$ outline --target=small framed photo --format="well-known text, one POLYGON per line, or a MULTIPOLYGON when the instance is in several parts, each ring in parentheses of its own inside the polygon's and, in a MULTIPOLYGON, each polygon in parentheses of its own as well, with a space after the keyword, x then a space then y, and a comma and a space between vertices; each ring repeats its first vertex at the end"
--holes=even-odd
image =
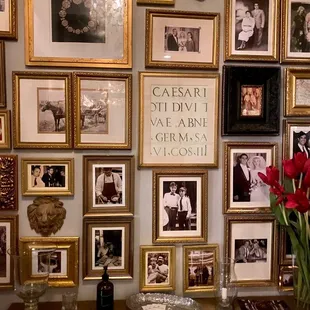
POLYGON ((5 111, 1 110, 0 113, 0 149, 11 149, 11 115, 10 111, 5 111))
POLYGON ((131 149, 132 121, 132 76, 129 74, 111 74, 78 72, 73 74, 74 92, 74 119, 75 123, 74 130, 74 148, 79 149, 131 149))
POLYGON ((219 13, 192 12, 164 10, 146 10, 146 39, 145 62, 145 67, 177 68, 188 69, 218 69, 219 63, 219 31, 220 17, 219 13))
POLYGON ((153 170, 153 243, 176 243, 199 242, 207 242, 207 223, 208 197, 207 199, 208 185, 207 170, 195 170, 191 169, 175 170, 166 169, 164 170, 153 170))
POLYGON ((0 12, 1 16, 0 31, 0 39, 4 39, 5 40, 10 39, 17 40, 18 36, 17 17, 17 0, 1 0, 0 3, 0 12))
POLYGON ((217 278, 217 265, 219 261, 219 246, 214 244, 208 244, 210 245, 192 246, 184 246, 183 249, 183 287, 184 285, 183 292, 185 293, 214 291, 216 286, 217 278))
POLYGON ((279 277, 279 286, 280 290, 285 291, 293 291, 294 289, 294 268, 298 268, 299 267, 289 266, 280 266, 279 277))
POLYGON ((110 279, 132 279, 133 275, 133 221, 133 217, 117 218, 110 217, 108 218, 98 218, 100 217, 91 218, 85 217, 83 221, 83 276, 84 280, 94 280, 101 279, 103 272, 103 268, 108 265, 110 279))
POLYGON ((256 143, 248 142, 226 142, 224 145, 225 158, 224 156, 224 209, 224 213, 271 213, 269 195, 269 186, 266 185, 258 175, 259 172, 266 175, 266 168, 271 165, 277 166, 278 151, 278 147, 277 143, 268 143, 260 142, 256 143))
POLYGON ((279 40, 280 8, 280 0, 260 0, 256 1, 246 0, 225 0, 225 12, 226 10, 225 23, 226 32, 225 39, 225 61, 228 60, 263 61, 279 61, 279 52, 278 48, 279 40))
POLYGON ((175 0, 136 0, 136 3, 139 5, 173 5, 175 4, 175 0))
POLYGON ((280 124, 280 80, 281 72, 279 67, 255 67, 223 66, 223 101, 222 111, 224 118, 222 125, 222 135, 278 135, 280 124))
MULTIPOLYGON (((5 108, 6 106, 6 78, 5 59, 5 43, 4 41, 0 41, 0 108, 5 108)), ((1 16, 1 12, 0 10, 0 14, 1 16)))
POLYGON ((140 246, 140 291, 143 292, 166 291, 175 291, 175 262, 176 264, 175 247, 173 246, 140 246))
POLYGON ((281 227, 280 230, 280 235, 279 239, 280 243, 279 250, 279 261, 281 265, 288 265, 292 266, 293 262, 293 247, 289 236, 285 229, 281 227))
POLYGON ((276 246, 278 243, 276 221, 273 216, 265 216, 261 215, 249 216, 250 215, 237 216, 225 215, 225 257, 230 257, 235 260, 236 286, 274 286, 277 282, 277 255, 276 246))
POLYGON ((20 240, 20 249, 29 256, 30 263, 28 266, 28 272, 25 271, 23 281, 30 280, 40 273, 45 271, 47 267, 43 260, 41 262, 39 253, 51 249, 55 250, 51 255, 50 261, 49 286, 54 287, 74 287, 79 285, 79 237, 22 237, 20 240))
POLYGON ((134 156, 83 156, 83 170, 84 188, 83 195, 84 215, 93 216, 91 215, 99 214, 107 216, 112 215, 117 215, 132 216, 134 208, 134 156))
POLYGON ((22 158, 22 194, 25 196, 50 196, 55 195, 59 196, 63 195, 68 196, 74 194, 74 159, 64 158, 55 159, 49 158, 41 159, 43 158, 22 158))
POLYGON ((0 216, 0 290, 12 290, 14 283, 14 275, 13 277, 14 264, 13 260, 7 252, 8 249, 17 247, 18 239, 18 215, 8 215, 4 216, 0 216))
POLYGON ((71 100, 71 73, 35 72, 24 71, 26 72, 13 72, 13 102, 14 148, 59 148, 63 149, 72 147, 71 100))

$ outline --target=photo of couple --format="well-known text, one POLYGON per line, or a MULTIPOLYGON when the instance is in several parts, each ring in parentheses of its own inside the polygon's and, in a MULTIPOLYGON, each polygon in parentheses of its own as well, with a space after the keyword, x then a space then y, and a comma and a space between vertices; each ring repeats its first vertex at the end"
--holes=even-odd
POLYGON ((31 188, 52 187, 66 187, 66 166, 57 166, 37 165, 31 165, 31 188))
POLYGON ((148 268, 147 273, 147 284, 165 284, 169 283, 169 254, 167 253, 148 253, 147 255, 148 265, 147 263, 148 268))
POLYGON ((267 239, 236 239, 235 242, 235 262, 238 263, 247 263, 266 262, 267 260, 267 239))

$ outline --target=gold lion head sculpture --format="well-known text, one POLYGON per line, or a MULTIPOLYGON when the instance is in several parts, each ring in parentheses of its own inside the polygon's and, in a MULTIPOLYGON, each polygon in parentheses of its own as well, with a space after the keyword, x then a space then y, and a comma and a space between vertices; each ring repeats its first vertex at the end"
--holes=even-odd
POLYGON ((28 206, 27 211, 28 217, 30 224, 31 229, 35 230, 35 232, 40 234, 43 236, 49 236, 53 233, 54 234, 59 230, 60 230, 63 224, 66 217, 66 210, 63 206, 63 202, 61 202, 58 198, 50 197, 38 197, 34 199, 32 204, 28 206))

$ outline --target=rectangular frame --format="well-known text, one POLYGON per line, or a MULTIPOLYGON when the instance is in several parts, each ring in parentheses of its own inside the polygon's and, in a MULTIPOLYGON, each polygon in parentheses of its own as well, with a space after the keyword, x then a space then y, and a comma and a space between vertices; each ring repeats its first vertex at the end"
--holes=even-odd
MULTIPOLYGON (((105 58, 103 54, 102 57, 96 56, 100 51, 96 51, 93 55, 84 55, 79 48, 78 44, 72 44, 67 47, 66 53, 61 56, 48 55, 46 49, 42 55, 36 55, 36 49, 40 51, 40 48, 49 47, 51 46, 50 42, 45 42, 45 46, 36 47, 36 36, 41 34, 36 33, 34 13, 37 16, 35 12, 35 0, 26 0, 24 5, 25 9, 25 61, 27 66, 61 67, 79 67, 102 68, 132 68, 132 0, 123 0, 124 4, 122 8, 116 7, 115 11, 110 11, 107 26, 115 23, 120 26, 123 25, 123 34, 122 38, 123 50, 119 58, 114 58, 108 55, 105 58), (123 13, 122 23, 120 25, 117 20, 109 20, 114 17, 118 17, 119 12, 123 13), (74 50, 78 50, 76 57, 72 57, 70 53, 73 53, 74 50)), ((91 42, 86 50, 90 51, 94 49, 94 46, 91 47, 91 42)), ((114 43, 114 49, 120 44, 116 39, 114 43)), ((43 23, 39 26, 43 28, 47 26, 43 23)), ((49 12, 46 7, 42 10, 49 12)), ((47 23, 49 18, 43 19, 47 23)), ((121 31, 115 33, 111 32, 113 36, 121 31)), ((115 7, 110 4, 111 10, 115 7)), ((108 51, 112 55, 114 51, 108 51)), ((53 48, 57 51, 57 46, 53 48)), ((111 31, 104 29, 108 32, 111 31)))
POLYGON ((70 196, 74 195, 74 158, 60 158, 56 159, 50 158, 22 158, 21 162, 22 168, 22 196, 53 196, 55 195, 60 196, 70 196), (58 186, 46 187, 43 180, 44 174, 40 173, 40 184, 43 186, 32 189, 29 180, 29 172, 31 173, 30 177, 32 177, 32 165, 39 165, 41 171, 41 166, 47 166, 52 167, 59 166, 63 166, 67 167, 65 170, 65 177, 63 181, 61 177, 59 170, 59 182, 65 181, 65 187, 58 186))
POLYGON ((212 13, 185 11, 167 10, 154 10, 146 9, 146 38, 145 61, 145 67, 195 69, 218 69, 219 65, 219 39, 220 17, 219 13, 212 13), (167 27, 171 29, 174 27, 182 29, 177 39, 177 43, 170 43, 169 38, 173 38, 173 33, 167 33, 167 27), (185 36, 186 31, 191 34, 191 45, 186 46, 188 41, 185 36), (209 43, 202 44, 203 40, 209 43), (180 38, 183 32, 184 37, 180 38), (193 51, 188 51, 188 49, 193 49, 193 51), (157 23, 156 18, 160 20, 157 23), (210 34, 212 37, 207 38, 210 34), (173 24, 173 26, 166 26, 173 24), (160 37, 164 34, 163 38, 160 37), (158 50, 160 48, 163 50, 158 50))
MULTIPOLYGON (((270 255, 269 259, 270 263, 270 278, 268 279, 237 280, 233 282, 235 282, 236 286, 243 287, 261 287, 274 286, 278 283, 277 266, 277 252, 276 247, 278 243, 277 227, 277 223, 276 219, 272 216, 256 215, 239 215, 237 216, 227 215, 224 217, 225 223, 224 233, 225 237, 225 245, 224 249, 225 253, 225 257, 232 257, 230 240, 231 241, 231 229, 232 223, 235 223, 245 225, 245 224, 250 225, 251 228, 247 230, 247 233, 255 233, 254 224, 261 225, 263 223, 267 223, 271 224, 270 230, 271 234, 271 245, 269 245, 270 255)), ((239 278, 238 273, 235 267, 235 270, 237 279, 239 278)), ((257 238, 245 238, 248 239, 260 239, 256 237, 257 238)), ((240 264, 244 266, 246 264, 240 264)), ((267 244, 268 247, 268 241, 267 244)))
MULTIPOLYGON (((48 282, 50 287, 74 287, 79 285, 79 237, 21 237, 19 240, 20 250, 26 253, 31 257, 31 252, 28 253, 29 249, 55 249, 55 252, 60 251, 66 251, 66 266, 65 270, 67 271, 67 275, 52 275, 50 272, 48 282)), ((32 265, 30 265, 27 273, 24 273, 24 280, 32 280, 30 279, 36 275, 32 275, 32 265)))
POLYGON ((99 269, 95 270, 92 267, 92 256, 93 252, 92 237, 92 229, 101 229, 112 230, 112 228, 122 228, 124 232, 125 236, 125 241, 122 247, 124 254, 123 264, 123 268, 111 269, 113 268, 109 267, 109 272, 110 279, 115 280, 131 280, 133 276, 133 255, 134 235, 133 218, 123 217, 125 218, 98 218, 100 217, 95 218, 85 217, 83 220, 83 280, 96 280, 101 279, 103 271, 101 266, 99 269))
MULTIPOLYGON (((216 287, 217 280, 218 274, 218 269, 217 265, 219 261, 219 244, 209 244, 207 245, 183 246, 183 292, 185 293, 208 292, 215 291, 216 287), (202 251, 211 252, 213 256, 213 265, 212 269, 213 285, 209 285, 195 286, 195 284, 192 288, 189 284, 189 270, 190 270, 188 258, 190 251, 202 251)), ((202 268, 206 267, 208 272, 207 283, 210 276, 210 273, 209 269, 206 265, 202 268)), ((203 281, 205 280, 205 276, 203 274, 203 281)), ((207 260, 210 258, 206 258, 206 262, 207 260)), ((196 281, 196 279, 193 280, 196 281)))
POLYGON ((218 167, 218 105, 219 83, 219 74, 215 73, 203 74, 187 73, 139 72, 140 84, 140 104, 139 163, 140 167, 168 167, 173 166, 196 167, 218 167), (152 101, 151 88, 154 87, 152 91, 154 96, 154 100, 160 100, 155 105, 157 111, 151 111, 152 107, 152 101), (186 101, 190 94, 196 95, 196 103, 186 101), (178 96, 182 94, 187 96, 180 104, 180 99, 178 96), (168 117, 167 109, 172 109, 172 117, 168 117), (181 105, 184 110, 182 113, 175 110, 181 109, 181 105), (173 110, 177 111, 177 116, 173 116, 173 110), (186 127, 193 123, 195 127, 186 127), (189 131, 184 133, 184 127, 189 131), (158 86, 153 86, 156 82, 158 86), (156 114, 152 118, 152 113, 156 114), (177 89, 181 90, 180 94, 177 89))
POLYGON ((250 67, 228 66, 224 65, 223 70, 222 111, 224 119, 222 122, 222 135, 265 135, 278 135, 280 126, 280 107, 281 71, 280 67, 250 67), (260 88, 262 92, 258 93, 255 89, 255 96, 253 93, 253 87, 260 88), (242 93, 243 89, 246 92, 242 93))
POLYGON ((6 110, 0 110, 0 120, 1 121, 3 121, 3 124, 0 123, 0 128, 1 132, 0 137, 1 138, 0 143, 0 149, 11 149, 11 113, 9 110, 5 111, 6 110))
POLYGON ((284 228, 282 227, 280 227, 279 238, 280 245, 279 246, 279 259, 280 265, 292 266, 293 262, 293 254, 291 254, 287 255, 288 249, 287 249, 289 245, 291 247, 290 252, 293 252, 293 250, 291 242, 288 234, 284 228))
MULTIPOLYGON (((17 8, 17 0, 7 0, 7 3, 9 3, 9 9, 8 13, 6 17, 6 23, 9 25, 6 25, 5 29, 1 28, 0 29, 0 39, 10 39, 17 40, 18 38, 18 27, 17 8)), ((2 27, 5 25, 1 25, 2 27)))
POLYGON ((136 0, 137 5, 173 5, 175 4, 175 0, 136 0))
POLYGON ((176 252, 176 248, 173 246, 140 246, 140 292, 160 292, 175 291, 175 284, 176 252), (171 279, 167 284, 163 283, 157 283, 156 278, 154 279, 156 282, 151 284, 147 283, 146 268, 148 271, 150 266, 146 266, 146 262, 149 258, 145 256, 151 253, 157 254, 157 259, 160 255, 167 254, 170 256, 167 266, 168 268, 168 279, 171 279))
POLYGON ((260 142, 224 142, 224 158, 223 162, 224 168, 223 174, 224 186, 223 214, 251 213, 260 214, 273 213, 270 207, 269 194, 269 190, 268 186, 264 184, 255 171, 253 161, 256 156, 260 161, 260 165, 262 164, 262 159, 265 161, 264 167, 260 167, 259 168, 260 172, 266 174, 266 167, 271 166, 277 166, 278 160, 278 143, 260 142), (249 175, 249 181, 246 177, 241 166, 232 166, 234 162, 232 154, 233 149, 239 153, 245 153, 248 157, 246 164, 247 167, 251 159, 250 167, 248 167, 249 175), (249 194, 249 200, 246 194, 239 203, 240 205, 232 206, 236 203, 238 205, 238 201, 234 202, 234 194, 238 193, 242 193, 242 191, 249 194), (265 194, 265 202, 267 204, 256 205, 255 202, 263 202, 258 200, 259 198, 260 194, 265 194), (239 180, 238 185, 238 189, 234 190, 234 178, 238 175, 243 181, 239 180), (256 154, 249 159, 249 150, 252 150, 256 154), (254 201, 251 203, 251 192, 255 193, 254 201), (266 158, 262 157, 262 151, 266 150, 266 158), (267 152, 269 152, 269 161, 268 159, 267 152), (262 186, 266 186, 265 190, 262 186))
POLYGON ((4 41, 0 41, 0 108, 5 108, 6 106, 6 74, 5 55, 5 43, 4 41))
POLYGON ((292 276, 292 283, 294 280, 293 281, 294 275, 294 268, 298 268, 299 267, 289 266, 280 266, 279 275, 279 281, 278 285, 280 290, 286 292, 294 291, 294 289, 293 282, 291 286, 285 286, 283 285, 284 275, 287 274, 291 274, 292 276))
MULTIPOLYGON (((79 149, 131 149, 132 145, 132 75, 130 74, 106 73, 74 72, 73 76, 74 124, 74 148, 79 149), (103 141, 96 136, 105 136, 105 134, 101 134, 93 135, 89 133, 82 134, 81 122, 87 121, 88 113, 86 109, 83 116, 81 112, 81 97, 80 95, 82 90, 81 83, 86 81, 96 83, 94 86, 96 91, 105 91, 104 85, 107 84, 111 89, 110 93, 107 94, 107 102, 102 103, 107 105, 107 110, 104 115, 105 121, 108 125, 107 131, 111 131, 112 135, 110 137, 107 133, 107 141, 103 141), (120 124, 124 124, 124 132, 119 133, 119 137, 116 136, 117 128, 120 124), (82 140, 83 136, 91 136, 90 142, 83 142, 82 140), (115 116, 119 116, 119 119, 108 120, 111 115, 115 116), (124 96, 124 101, 120 99, 120 95, 124 96), (121 87, 121 83, 124 84, 124 89, 121 87), (101 86, 98 85, 102 82, 101 86)), ((93 98, 85 98, 90 101, 88 103, 97 109, 98 102, 92 102, 93 98)), ((98 123, 100 110, 97 111, 98 123)), ((104 110, 104 106, 100 109, 104 110)))

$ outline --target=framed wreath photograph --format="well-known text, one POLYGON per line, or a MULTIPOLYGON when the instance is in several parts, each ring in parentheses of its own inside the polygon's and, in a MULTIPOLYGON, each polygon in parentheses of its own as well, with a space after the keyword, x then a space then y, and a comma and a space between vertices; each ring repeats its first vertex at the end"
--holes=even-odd
POLYGON ((280 8, 280 0, 259 0, 255 1, 247 0, 225 0, 225 26, 226 30, 225 39, 225 61, 229 60, 262 61, 279 61, 279 52, 278 48, 279 40, 280 8))
POLYGON ((59 158, 55 159, 49 158, 22 158, 21 162, 22 166, 22 195, 27 196, 51 196, 55 195, 60 196, 64 195, 67 196, 74 195, 74 158, 59 158))
POLYGON ((74 148, 79 149, 131 149, 132 123, 132 74, 115 74, 111 73, 107 74, 102 73, 76 72, 73 74, 74 92, 74 148))
POLYGON ((235 284, 238 286, 258 287, 259 286, 272 286, 276 285, 278 281, 277 254, 276 247, 278 243, 277 228, 276 220, 273 216, 251 215, 236 216, 226 215, 225 218, 225 257, 232 257, 235 261, 235 269, 236 277, 235 284))
POLYGON ((219 65, 219 35, 220 13, 214 13, 196 12, 182 11, 160 10, 148 9, 146 12, 146 39, 145 62, 145 67, 177 68, 188 69, 218 69, 219 65))
POLYGON ((110 278, 111 280, 120 279, 132 279, 133 275, 133 221, 133 217, 113 218, 98 218, 100 217, 90 218, 87 217, 83 219, 83 280, 96 280, 101 279, 104 266, 108 266, 110 278))
POLYGON ((289 236, 285 229, 281 228, 280 229, 280 234, 279 239, 280 243, 279 250, 279 261, 281 265, 291 265, 292 267, 293 259, 293 247, 289 236))
POLYGON ((71 93, 71 73, 59 72, 45 72, 25 71, 23 72, 13 72, 13 126, 14 148, 59 148, 64 149, 72 147, 71 93))
POLYGON ((0 149, 10 149, 11 147, 11 115, 10 111, 2 110, 0 112, 0 149))
MULTIPOLYGON (((5 59, 5 43, 4 41, 0 41, 0 108, 5 108, 6 106, 6 78, 5 59)), ((0 17, 1 15, 1 10, 0 12, 0 17)), ((0 23, 1 25, 1 20, 0 23)))
POLYGON ((19 239, 20 246, 20 250, 28 256, 27 258, 31 263, 27 265, 26 270, 23 274, 23 280, 25 281, 33 279, 41 272, 46 270, 47 267, 46 262, 41 259, 40 253, 41 253, 47 250, 54 250, 50 258, 50 270, 48 282, 50 287, 74 287, 79 285, 79 237, 23 237, 19 239))
POLYGON ((176 253, 175 255, 176 250, 174 246, 140 246, 140 292, 153 292, 157 291, 161 292, 166 291, 175 291, 175 283, 176 253))
POLYGON ((173 166, 196 167, 217 167, 218 163, 218 107, 219 75, 216 73, 204 74, 186 73, 162 73, 140 72, 140 126, 139 149, 139 163, 140 167, 169 167, 173 166))
POLYGON ((183 293, 205 292, 214 291, 216 286, 217 280, 217 265, 219 261, 219 246, 216 244, 207 244, 209 245, 193 246, 183 246, 183 293))
POLYGON ((0 39, 6 39, 4 40, 10 39, 17 40, 18 38, 17 11, 17 0, 1 0, 0 3, 0 39))
POLYGON ((255 67, 223 66, 223 90, 222 111, 224 119, 222 122, 222 135, 278 135, 280 126, 280 109, 281 71, 279 67, 255 67))
POLYGON ((266 168, 269 166, 277 166, 278 151, 278 147, 277 143, 259 142, 224 142, 224 149, 224 199, 223 211, 225 214, 232 213, 271 213, 269 194, 269 186, 265 184, 259 176, 259 172, 266 175, 266 168))
POLYGON ((188 169, 178 170, 167 169, 163 170, 153 170, 153 243, 176 243, 199 242, 207 242, 207 227, 208 219, 207 215, 208 205, 208 199, 207 194, 208 190, 208 175, 207 170, 198 170, 188 169))
POLYGON ((293 285, 294 275, 294 268, 298 268, 299 267, 289 266, 280 266, 279 277, 279 283, 278 285, 280 290, 283 291, 293 291, 294 289, 293 285))
POLYGON ((95 1, 81 0, 63 0, 43 1, 25 0, 25 45, 26 65, 30 66, 59 67, 80 67, 103 68, 132 68, 132 0, 99 0, 95 1))

